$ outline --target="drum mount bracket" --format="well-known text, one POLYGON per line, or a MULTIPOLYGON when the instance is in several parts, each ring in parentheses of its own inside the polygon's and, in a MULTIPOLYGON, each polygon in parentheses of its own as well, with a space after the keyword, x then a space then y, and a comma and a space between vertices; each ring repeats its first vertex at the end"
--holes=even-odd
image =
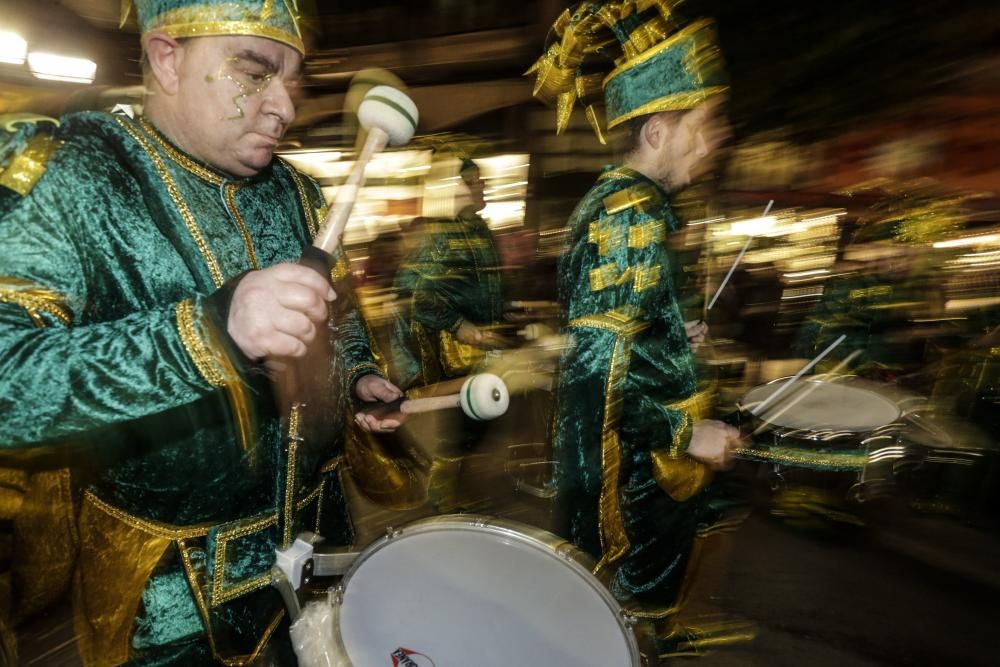
POLYGON ((271 585, 278 589, 293 621, 300 615, 302 608, 301 592, 315 577, 344 576, 361 552, 354 547, 338 547, 323 545, 323 538, 315 533, 305 532, 298 535, 292 544, 285 549, 276 550, 276 561, 271 570, 271 585))

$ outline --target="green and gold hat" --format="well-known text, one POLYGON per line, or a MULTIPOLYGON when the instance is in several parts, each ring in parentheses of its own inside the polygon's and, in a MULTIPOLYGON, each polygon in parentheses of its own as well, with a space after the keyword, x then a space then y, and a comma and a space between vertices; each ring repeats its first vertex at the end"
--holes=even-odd
POLYGON ((165 33, 175 38, 233 35, 242 35, 264 37, 286 44, 304 54, 305 50, 300 27, 301 19, 297 0, 122 0, 122 26, 127 20, 132 6, 135 6, 139 26, 143 41, 150 32, 156 31, 165 33))
POLYGON ((552 27, 546 53, 526 72, 537 76, 533 95, 544 101, 555 104, 557 111, 557 134, 565 130, 575 105, 580 104, 599 139, 604 142, 604 132, 632 118, 663 111, 692 109, 707 99, 728 89, 723 61, 718 46, 713 22, 704 18, 684 25, 674 12, 675 2, 667 0, 585 1, 565 11, 552 27))

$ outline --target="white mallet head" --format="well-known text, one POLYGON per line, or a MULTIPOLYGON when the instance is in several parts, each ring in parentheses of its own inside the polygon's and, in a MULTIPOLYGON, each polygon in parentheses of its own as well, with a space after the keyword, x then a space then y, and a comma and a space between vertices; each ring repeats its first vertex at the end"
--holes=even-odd
POLYGON ((504 382, 500 377, 490 374, 480 374, 469 377, 464 383, 460 392, 460 402, 463 410, 470 418, 481 421, 494 419, 506 413, 509 403, 509 392, 504 382))
POLYGON ((366 94, 358 109, 357 115, 361 126, 368 130, 378 128, 386 132, 389 137, 389 145, 398 146, 408 143, 415 133, 419 118, 417 107, 406 94, 395 88, 383 84, 371 88, 366 94))

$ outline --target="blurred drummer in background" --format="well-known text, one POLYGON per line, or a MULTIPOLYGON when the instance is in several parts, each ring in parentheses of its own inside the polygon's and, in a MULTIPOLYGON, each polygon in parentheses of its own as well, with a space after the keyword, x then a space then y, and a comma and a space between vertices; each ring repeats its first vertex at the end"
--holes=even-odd
POLYGON ((669 634, 697 531, 713 518, 707 488, 714 472, 730 466, 730 450, 738 444, 738 432, 721 422, 706 419, 714 397, 698 388, 692 344, 705 336, 705 325, 683 322, 671 273, 677 269, 666 239, 681 226, 670 204, 671 195, 709 170, 714 151, 729 137, 724 111, 727 87, 712 22, 704 20, 683 24, 664 2, 584 2, 557 20, 554 40, 531 71, 537 74, 536 94, 544 100, 557 100, 559 130, 567 124, 572 103, 579 100, 600 137, 606 129, 627 129, 623 165, 605 171, 571 216, 569 244, 559 265, 559 292, 572 344, 561 360, 553 444, 558 465, 558 531, 599 560, 597 571, 620 600, 636 606, 638 615, 664 619, 663 633, 669 634), (618 67, 602 80, 606 122, 600 119, 600 96, 592 85, 603 77, 588 74, 586 56, 595 52, 589 47, 610 38, 621 43, 618 67))
POLYGON ((500 324, 503 316, 503 295, 499 257, 494 239, 486 222, 479 214, 485 208, 484 185, 477 165, 469 157, 438 153, 425 188, 422 220, 415 232, 421 237, 410 241, 411 252, 405 257, 396 276, 395 284, 399 294, 409 298, 409 306, 395 324, 392 343, 393 372, 402 388, 426 385, 473 372, 487 350, 507 346, 505 339, 492 330, 500 324))
MULTIPOLYGON (((488 350, 508 347, 508 341, 496 331, 502 324, 504 307, 500 257, 492 233, 480 213, 485 208, 484 185, 478 165, 468 156, 449 149, 437 150, 425 187, 422 218, 409 234, 419 236, 408 241, 410 249, 395 277, 395 288, 405 305, 394 317, 391 344, 392 376, 403 389, 412 389, 481 371, 488 350)), ((437 511, 454 511, 463 455, 481 440, 487 423, 475 421, 457 412, 435 416, 435 428, 415 429, 422 434, 412 444, 429 459, 428 494, 437 511)), ((405 438, 411 431, 410 426, 400 434, 405 438)))

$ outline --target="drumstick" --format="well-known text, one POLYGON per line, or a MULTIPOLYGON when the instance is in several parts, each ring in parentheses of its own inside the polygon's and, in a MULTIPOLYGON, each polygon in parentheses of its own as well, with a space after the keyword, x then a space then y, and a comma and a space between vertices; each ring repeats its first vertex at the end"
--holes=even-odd
MULTIPOLYGON (((729 281, 737 266, 742 259, 754 237, 750 235, 731 267, 706 308, 706 313, 711 310, 717 300, 729 281)), ((770 200, 761 216, 764 217, 768 214, 775 200, 770 200)))
MULTIPOLYGON (((466 415, 475 420, 482 421, 494 419, 505 414, 509 403, 509 391, 501 378, 492 374, 484 373, 471 376, 464 380, 458 393, 417 398, 400 399, 393 403, 381 404, 362 412, 373 415, 380 419, 393 418, 395 412, 401 413, 404 419, 409 415, 444 409, 460 407, 466 415)), ((355 419, 361 419, 359 414, 355 419)))
POLYGON ((788 390, 795 381, 799 379, 825 357, 845 339, 847 334, 843 334, 831 344, 816 357, 787 381, 776 391, 769 396, 756 407, 749 410, 752 415, 757 416, 769 405, 788 390))
MULTIPOLYGON (((780 408, 780 410, 774 414, 766 416, 759 414, 758 415, 764 423, 754 430, 751 436, 757 435, 771 424, 775 422, 778 418, 820 386, 819 383, 814 383, 801 391, 797 392, 792 400, 780 408)), ((860 349, 853 352, 840 362, 832 369, 825 374, 827 375, 834 375, 838 373, 859 355, 862 353, 860 349)))
POLYGON ((408 143, 416 129, 418 118, 417 108, 406 94, 392 87, 383 85, 371 88, 365 96, 358 109, 358 118, 362 126, 369 131, 360 154, 347 180, 338 190, 337 195, 312 245, 328 254, 332 254, 336 250, 363 181, 367 164, 375 154, 389 145, 397 146, 408 143))

